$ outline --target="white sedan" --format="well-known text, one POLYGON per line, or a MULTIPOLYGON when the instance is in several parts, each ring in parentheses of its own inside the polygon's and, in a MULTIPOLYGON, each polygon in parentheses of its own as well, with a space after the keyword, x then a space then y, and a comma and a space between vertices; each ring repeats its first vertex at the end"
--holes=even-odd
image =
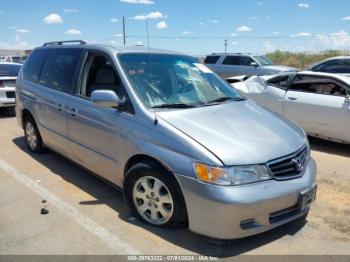
POLYGON ((313 72, 299 72, 273 76, 254 76, 244 81, 234 83, 231 85, 245 96, 251 99, 260 105, 280 114, 302 126, 309 135, 318 137, 329 140, 345 143, 350 143, 350 78, 344 76, 332 74, 313 72))
POLYGON ((15 110, 13 110, 16 104, 15 99, 15 86, 18 73, 21 67, 21 64, 2 62, 0 62, 0 109, 4 109, 9 113, 13 112, 15 110))

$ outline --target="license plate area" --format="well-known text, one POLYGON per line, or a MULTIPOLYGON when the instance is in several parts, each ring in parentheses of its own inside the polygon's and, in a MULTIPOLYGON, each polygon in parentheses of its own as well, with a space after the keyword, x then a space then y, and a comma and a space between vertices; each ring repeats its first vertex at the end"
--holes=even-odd
POLYGON ((315 186, 311 189, 300 193, 299 200, 299 207, 301 211, 303 211, 308 208, 309 208, 312 203, 313 202, 314 202, 316 198, 317 186, 315 186))

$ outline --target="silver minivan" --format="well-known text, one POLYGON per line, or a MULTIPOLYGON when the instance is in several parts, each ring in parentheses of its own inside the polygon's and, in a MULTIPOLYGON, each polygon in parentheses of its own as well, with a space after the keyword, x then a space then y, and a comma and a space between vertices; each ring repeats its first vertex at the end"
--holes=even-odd
POLYGON ((191 231, 207 236, 220 239, 234 239, 256 234, 297 219, 305 219, 316 194, 316 164, 310 157, 310 147, 304 131, 296 125, 246 99, 194 57, 167 51, 141 48, 118 49, 110 46, 88 45, 81 41, 76 44, 67 45, 63 42, 48 43, 34 50, 18 75, 16 91, 18 123, 23 127, 29 149, 36 153, 43 152, 48 147, 120 187, 130 208, 138 218, 156 226, 188 226, 191 231))

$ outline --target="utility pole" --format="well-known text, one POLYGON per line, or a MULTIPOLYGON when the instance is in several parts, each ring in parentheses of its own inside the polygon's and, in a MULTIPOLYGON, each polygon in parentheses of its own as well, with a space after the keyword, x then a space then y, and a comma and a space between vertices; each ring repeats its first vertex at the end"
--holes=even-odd
POLYGON ((226 38, 224 42, 225 50, 225 55, 227 52, 227 40, 226 38))
POLYGON ((126 27, 125 22, 125 18, 123 15, 123 39, 124 47, 126 44, 126 27))

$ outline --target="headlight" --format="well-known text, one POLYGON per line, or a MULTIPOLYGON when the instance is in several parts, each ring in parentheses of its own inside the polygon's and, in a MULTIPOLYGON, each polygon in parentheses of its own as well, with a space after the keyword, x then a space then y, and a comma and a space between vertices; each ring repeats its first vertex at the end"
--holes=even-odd
POLYGON ((194 170, 196 174, 198 179, 204 182, 219 185, 240 185, 252 183, 260 181, 268 180, 272 178, 265 165, 261 165, 239 166, 225 168, 221 167, 215 167, 211 166, 201 163, 194 163, 194 170))

